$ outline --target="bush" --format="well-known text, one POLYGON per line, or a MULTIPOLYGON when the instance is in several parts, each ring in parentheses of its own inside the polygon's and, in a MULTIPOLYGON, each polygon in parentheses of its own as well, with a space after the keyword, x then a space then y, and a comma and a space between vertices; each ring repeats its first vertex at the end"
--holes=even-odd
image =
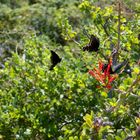
MULTIPOLYGON (((83 140, 94 139, 98 140, 102 139, 113 140, 111 139, 120 140, 125 139, 129 137, 135 139, 139 137, 138 129, 140 124, 139 114, 140 94, 138 89, 140 77, 139 74, 139 47, 140 41, 138 38, 139 31, 137 27, 139 24, 139 16, 136 12, 130 17, 122 13, 120 19, 120 31, 118 31, 118 12, 114 5, 107 5, 103 8, 99 7, 97 3, 93 4, 92 1, 75 2, 69 1, 49 1, 48 3, 42 0, 33 2, 24 1, 24 5, 17 3, 21 7, 12 8, 7 4, 2 5, 0 26, 1 34, 0 38, 2 47, 1 52, 1 62, 4 67, 0 69, 0 139, 44 139, 51 140, 55 139, 62 140, 83 140), (117 75, 111 84, 111 87, 105 87, 101 81, 100 76, 105 73, 98 67, 98 63, 107 63, 111 56, 112 50, 118 45, 120 46, 118 58, 117 59, 118 63, 122 62, 127 59, 129 63, 126 68, 132 71, 131 74, 125 71, 125 66, 118 72, 114 75, 117 75), (87 45, 90 42, 88 36, 93 34, 99 38, 100 44, 98 52, 93 52, 83 51, 82 47, 87 45), (49 70, 51 64, 50 57, 51 55, 50 50, 55 51, 62 59, 60 63, 55 66, 53 70, 49 70), (88 73, 89 70, 93 71, 92 76, 88 73), (94 77, 95 70, 98 74, 94 77), (119 43, 118 34, 121 38, 119 43), (99 79, 97 76, 99 74, 99 79)), ((110 74, 107 76, 115 76, 110 74)))

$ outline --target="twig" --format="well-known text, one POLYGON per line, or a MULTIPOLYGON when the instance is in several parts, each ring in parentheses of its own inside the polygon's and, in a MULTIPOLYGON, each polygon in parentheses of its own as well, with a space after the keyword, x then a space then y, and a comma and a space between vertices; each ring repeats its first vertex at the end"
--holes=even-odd
POLYGON ((117 50, 117 54, 119 52, 120 46, 120 28, 121 24, 120 20, 121 14, 121 9, 120 0, 118 3, 118 37, 117 50))
POLYGON ((105 47, 106 42, 112 38, 110 37, 109 37, 106 39, 105 40, 103 43, 103 47, 105 47))
POLYGON ((80 46, 81 44, 74 39, 71 39, 72 41, 76 43, 76 44, 80 46))
POLYGON ((121 24, 120 20, 121 14, 121 7, 120 0, 118 2, 118 39, 116 49, 116 53, 114 57, 114 63, 117 63, 117 60, 119 56, 120 44, 120 28, 121 24))
POLYGON ((80 46, 81 44, 75 40, 75 39, 70 37, 69 34, 67 34, 68 38, 78 45, 80 46))
POLYGON ((101 23, 101 25, 104 30, 104 31, 109 38, 110 36, 105 26, 101 23))

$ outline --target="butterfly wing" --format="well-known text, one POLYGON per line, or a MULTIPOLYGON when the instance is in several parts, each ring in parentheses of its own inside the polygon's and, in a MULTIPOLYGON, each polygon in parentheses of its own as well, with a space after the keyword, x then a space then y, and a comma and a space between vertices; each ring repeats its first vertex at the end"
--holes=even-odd
POLYGON ((99 45, 100 45, 99 38, 98 38, 93 35, 91 35, 90 44, 90 50, 92 51, 96 51, 94 52, 98 51, 99 45))
POLYGON ((52 65, 51 64, 50 70, 52 70, 57 64, 61 62, 61 58, 53 51, 51 49, 51 57, 50 57, 52 65))
POLYGON ((100 44, 99 41, 100 40, 93 35, 91 35, 89 44, 87 44, 84 48, 83 46, 83 51, 87 51, 92 52, 94 51, 97 52, 100 44))
POLYGON ((89 46, 90 48, 89 44, 87 45, 84 47, 83 46, 83 51, 89 51, 89 46))
POLYGON ((118 72, 121 68, 125 66, 128 62, 126 59, 124 62, 123 60, 123 62, 113 66, 113 71, 114 73, 118 72))
MULTIPOLYGON (((121 68, 125 66, 128 62, 126 59, 124 62, 123 60, 123 62, 116 65, 114 65, 111 67, 110 68, 109 72, 111 73, 109 74, 114 74, 118 72, 121 68)), ((104 64, 102 69, 102 73, 103 72, 107 69, 108 65, 109 64, 104 64)))

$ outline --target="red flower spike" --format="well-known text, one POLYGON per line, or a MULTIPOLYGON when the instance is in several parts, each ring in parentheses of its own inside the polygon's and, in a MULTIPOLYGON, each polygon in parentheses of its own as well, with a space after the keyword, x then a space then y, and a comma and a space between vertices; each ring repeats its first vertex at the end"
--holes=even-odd
POLYGON ((103 66, 103 64, 100 60, 99 62, 99 69, 102 70, 103 66))
POLYGON ((95 73, 91 70, 89 70, 88 73, 94 77, 95 77, 95 73))
POLYGON ((110 85, 106 85, 106 88, 111 89, 113 87, 110 85))
MULTIPOLYGON (((103 70, 105 71, 103 73, 102 70, 104 63, 103 65, 102 61, 99 61, 98 69, 96 68, 94 68, 94 71, 90 70, 89 69, 89 74, 93 76, 95 79, 101 83, 103 87, 105 87, 109 89, 112 88, 111 85, 111 83, 117 78, 116 74, 115 76, 111 76, 110 73, 110 69, 112 65, 112 60, 110 60, 109 65, 108 63, 107 69, 103 70)), ((99 85, 98 87, 100 87, 99 85)))
POLYGON ((112 77, 109 79, 109 83, 110 83, 116 79, 117 78, 117 74, 116 76, 112 77))

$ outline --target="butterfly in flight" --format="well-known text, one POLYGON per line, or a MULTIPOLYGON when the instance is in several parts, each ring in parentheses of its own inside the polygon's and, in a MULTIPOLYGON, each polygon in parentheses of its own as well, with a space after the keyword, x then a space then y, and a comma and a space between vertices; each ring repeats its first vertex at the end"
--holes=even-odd
MULTIPOLYGON (((127 66, 125 65, 129 62, 127 60, 123 61, 123 62, 116 65, 112 65, 114 66, 110 67, 109 72, 110 74, 114 74, 118 72, 122 67, 127 66)), ((104 64, 102 68, 102 72, 103 72, 108 68, 108 64, 104 64)))
POLYGON ((50 57, 52 65, 50 66, 50 70, 54 70, 53 69, 57 64, 61 62, 61 58, 53 51, 51 49, 51 57, 50 57))
POLYGON ((99 38, 98 38, 93 35, 91 35, 89 44, 87 44, 84 48, 83 46, 83 51, 96 52, 97 52, 100 44, 99 38))

